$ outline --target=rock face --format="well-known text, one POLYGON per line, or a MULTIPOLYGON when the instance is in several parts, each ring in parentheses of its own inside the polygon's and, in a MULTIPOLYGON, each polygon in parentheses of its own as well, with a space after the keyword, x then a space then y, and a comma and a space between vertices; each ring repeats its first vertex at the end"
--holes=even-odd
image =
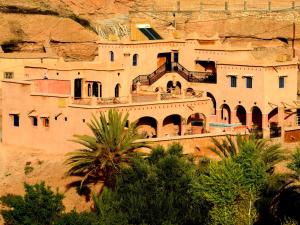
POLYGON ((291 48, 293 39, 297 55, 300 55, 300 0, 293 1, 271 0, 228 0, 225 5, 225 0, 118 0, 35 0, 28 1, 20 0, 0 0, 0 43, 5 51, 22 51, 39 52, 44 51, 43 43, 48 41, 57 54, 68 60, 93 60, 97 53, 96 41, 99 37, 91 28, 96 28, 100 24, 118 24, 129 25, 129 21, 136 19, 148 21, 154 25, 160 33, 167 36, 166 29, 172 24, 176 26, 179 37, 184 37, 190 33, 197 32, 203 36, 211 36, 218 33, 224 43, 229 43, 235 45, 244 45, 250 42, 258 48, 258 52, 263 55, 262 47, 269 47, 265 52, 265 57, 276 57, 281 54, 292 54, 291 48))

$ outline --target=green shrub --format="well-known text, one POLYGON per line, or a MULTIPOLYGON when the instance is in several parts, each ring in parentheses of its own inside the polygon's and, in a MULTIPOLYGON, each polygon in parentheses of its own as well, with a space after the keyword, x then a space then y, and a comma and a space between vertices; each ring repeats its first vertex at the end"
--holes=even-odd
POLYGON ((54 193, 48 186, 46 187, 44 182, 34 185, 24 184, 25 190, 25 196, 11 195, 11 194, 4 196, 0 197, 0 200, 3 205, 10 209, 2 210, 1 211, 6 224, 27 225, 49 225, 58 218, 64 209, 62 201, 64 196, 58 192, 54 193))
POLYGON ((96 216, 94 213, 88 212, 77 213, 75 210, 71 211, 72 212, 62 214, 55 222, 55 225, 94 225, 98 224, 98 221, 96 216))
POLYGON ((292 169, 294 171, 298 174, 300 175, 300 148, 299 146, 293 154, 292 153, 292 158, 290 163, 288 164, 288 168, 292 169))

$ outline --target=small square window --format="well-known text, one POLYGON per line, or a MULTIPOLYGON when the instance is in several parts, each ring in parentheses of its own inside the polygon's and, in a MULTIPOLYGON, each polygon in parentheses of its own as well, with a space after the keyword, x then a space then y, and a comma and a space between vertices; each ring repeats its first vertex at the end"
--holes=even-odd
POLYGON ((279 88, 284 88, 285 84, 285 77, 279 77, 279 88))
POLYGON ((36 116, 35 116, 31 118, 33 119, 32 120, 33 126, 38 126, 38 120, 36 116))
POLYGON ((12 72, 4 72, 3 76, 5 80, 6 79, 13 79, 14 77, 14 73, 12 72))
POLYGON ((19 115, 15 114, 14 116, 13 114, 13 124, 15 127, 19 127, 19 115))
POLYGON ((231 87, 237 87, 237 77, 235 76, 230 76, 231 87))
POLYGON ((253 80, 252 77, 246 77, 246 88, 252 88, 253 84, 252 85, 253 81, 252 83, 253 80))

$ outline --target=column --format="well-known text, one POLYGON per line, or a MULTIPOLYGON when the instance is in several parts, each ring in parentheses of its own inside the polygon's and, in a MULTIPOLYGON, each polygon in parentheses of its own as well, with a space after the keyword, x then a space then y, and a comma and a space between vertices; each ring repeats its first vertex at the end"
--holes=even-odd
POLYGON ((284 139, 285 127, 284 119, 285 115, 285 111, 284 107, 278 107, 278 126, 281 127, 281 138, 284 139))
POLYGON ((216 109, 216 122, 221 122, 221 110, 220 109, 216 109))
POLYGON ((163 137, 163 126, 161 121, 161 124, 158 120, 157 127, 157 137, 159 138, 163 137))
POLYGON ((268 118, 268 114, 262 114, 262 126, 263 134, 263 138, 270 138, 270 130, 268 118))
POLYGON ((231 124, 237 123, 238 121, 236 114, 236 110, 231 110, 231 115, 230 116, 231 120, 231 124))
POLYGON ((251 129, 253 124, 252 121, 252 113, 248 113, 247 111, 246 118, 246 125, 248 129, 251 129))

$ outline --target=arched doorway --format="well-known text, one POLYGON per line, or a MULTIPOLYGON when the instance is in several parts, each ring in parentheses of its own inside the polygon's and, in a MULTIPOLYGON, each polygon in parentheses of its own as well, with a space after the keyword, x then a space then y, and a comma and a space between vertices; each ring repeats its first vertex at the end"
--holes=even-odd
POLYGON ((179 115, 174 114, 174 115, 167 116, 163 121, 163 131, 165 136, 177 136, 181 134, 181 116, 179 115))
POLYGON ((211 107, 211 113, 212 115, 216 115, 216 101, 214 96, 209 92, 206 93, 207 97, 211 99, 211 104, 212 102, 211 107))
POLYGON ((278 120, 278 109, 277 107, 272 110, 271 111, 268 115, 268 122, 270 129, 270 136, 271 138, 280 137, 281 135, 281 128, 279 127, 278 120))
POLYGON ((167 93, 171 93, 173 89, 173 81, 168 81, 167 86, 167 93))
POLYGON ((186 91, 186 95, 189 96, 194 96, 195 94, 195 90, 194 92, 193 88, 187 88, 186 91))
POLYGON ((115 87, 115 97, 120 97, 120 84, 117 84, 115 87))
POLYGON ((181 95, 181 88, 182 86, 180 82, 178 80, 176 83, 175 90, 175 94, 179 95, 180 93, 181 95))
POLYGON ((246 111, 244 107, 240 105, 238 105, 236 109, 236 116, 238 120, 238 122, 242 124, 242 125, 246 125, 246 111))
POLYGON ((221 122, 230 124, 231 122, 231 112, 230 107, 226 104, 222 104, 220 108, 221 108, 221 122))
POLYGON ((97 97, 99 96, 98 85, 98 83, 97 82, 93 82, 92 87, 92 96, 97 97))
POLYGON ((136 124, 139 134, 140 134, 145 138, 153 138, 157 137, 157 123, 156 119, 155 119, 151 117, 143 117, 138 120, 137 125, 136 124))
POLYGON ((188 133, 193 134, 198 134, 205 133, 205 127, 206 119, 204 115, 200 113, 196 113, 189 116, 189 117, 187 121, 187 125, 188 125, 190 131, 186 132, 188 133))
POLYGON ((252 109, 252 123, 255 129, 256 128, 261 129, 262 127, 262 113, 260 109, 256 106, 255 105, 252 109))

